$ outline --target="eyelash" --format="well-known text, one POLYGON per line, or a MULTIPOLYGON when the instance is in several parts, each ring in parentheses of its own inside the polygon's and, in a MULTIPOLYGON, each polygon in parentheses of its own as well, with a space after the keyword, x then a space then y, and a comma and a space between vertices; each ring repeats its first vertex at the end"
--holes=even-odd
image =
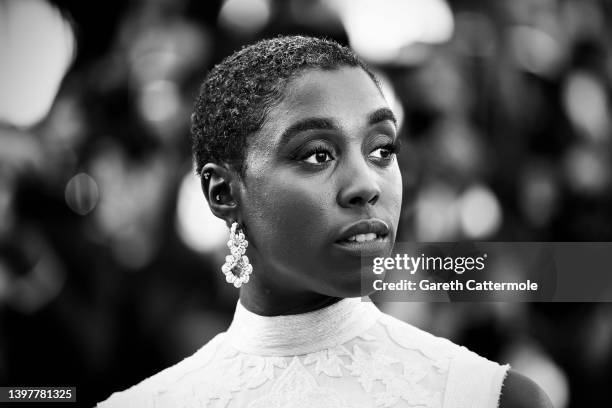
MULTIPOLYGON (((304 152, 301 156, 300 161, 304 161, 308 158, 316 154, 321 153, 325 153, 329 155, 332 159, 335 159, 334 155, 333 155, 331 150, 326 147, 322 145, 317 145, 310 148, 304 152)), ((324 163, 319 163, 315 165, 322 165, 327 162, 322 162, 324 163)), ((311 163, 309 164, 313 164, 315 163, 311 163)))
MULTIPOLYGON (((301 154, 299 160, 304 161, 314 155, 318 153, 324 153, 328 154, 331 159, 335 159, 335 157, 331 150, 325 146, 321 145, 316 145, 301 154)), ((389 151, 390 157, 386 158, 376 158, 376 160, 390 162, 393 158, 392 156, 399 152, 401 146, 399 138, 397 140, 392 143, 388 143, 384 145, 379 146, 372 150, 372 152, 377 150, 382 149, 389 151)), ((325 165, 328 161, 317 163, 318 164, 308 163, 317 166, 325 165)))
POLYGON ((377 147, 374 151, 380 149, 384 149, 389 151, 391 156, 392 155, 396 154, 399 152, 400 148, 400 144, 399 139, 393 143, 389 143, 385 145, 377 147))

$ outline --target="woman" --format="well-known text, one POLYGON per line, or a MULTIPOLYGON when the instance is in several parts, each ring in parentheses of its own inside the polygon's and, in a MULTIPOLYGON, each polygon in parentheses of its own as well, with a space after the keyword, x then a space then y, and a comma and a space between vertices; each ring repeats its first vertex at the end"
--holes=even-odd
POLYGON ((371 302, 362 302, 361 255, 387 256, 393 248, 401 207, 401 177, 395 154, 398 145, 396 121, 372 72, 349 50, 331 41, 295 36, 265 40, 238 51, 215 67, 204 82, 191 119, 197 173, 202 176, 202 188, 212 211, 231 227, 230 252, 222 269, 227 281, 241 288, 233 324, 190 357, 123 392, 114 394, 99 407, 494 407, 550 407, 546 396, 533 382, 512 371, 441 338, 437 338, 380 312, 371 302))

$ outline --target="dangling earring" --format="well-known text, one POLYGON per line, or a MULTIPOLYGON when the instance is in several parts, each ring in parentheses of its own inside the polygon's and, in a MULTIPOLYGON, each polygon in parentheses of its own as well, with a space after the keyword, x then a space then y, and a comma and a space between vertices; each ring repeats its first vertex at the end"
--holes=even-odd
POLYGON ((237 288, 248 282, 253 269, 248 258, 245 254, 248 244, 243 231, 239 226, 237 222, 233 222, 230 231, 230 237, 226 245, 230 248, 231 255, 226 256, 224 264, 221 269, 225 275, 227 283, 232 283, 237 288))

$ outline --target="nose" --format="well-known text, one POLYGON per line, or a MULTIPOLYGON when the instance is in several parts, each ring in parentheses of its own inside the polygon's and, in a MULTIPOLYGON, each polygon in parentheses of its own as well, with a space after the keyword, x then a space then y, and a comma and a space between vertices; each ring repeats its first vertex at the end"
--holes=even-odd
POLYGON ((363 157, 353 160, 352 165, 348 165, 344 172, 342 184, 337 197, 338 204, 342 207, 346 208, 363 207, 368 204, 373 205, 378 201, 381 192, 376 171, 367 164, 363 157))

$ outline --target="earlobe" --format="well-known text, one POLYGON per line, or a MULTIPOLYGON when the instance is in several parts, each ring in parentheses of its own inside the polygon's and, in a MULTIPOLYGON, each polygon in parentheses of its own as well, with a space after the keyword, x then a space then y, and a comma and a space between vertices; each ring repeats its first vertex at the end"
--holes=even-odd
POLYGON ((237 219, 236 215, 238 209, 238 205, 232 190, 233 181, 236 176, 234 172, 224 166, 213 163, 208 163, 203 167, 201 175, 201 184, 203 192, 211 210, 215 216, 224 220, 229 224, 233 220, 237 219))

